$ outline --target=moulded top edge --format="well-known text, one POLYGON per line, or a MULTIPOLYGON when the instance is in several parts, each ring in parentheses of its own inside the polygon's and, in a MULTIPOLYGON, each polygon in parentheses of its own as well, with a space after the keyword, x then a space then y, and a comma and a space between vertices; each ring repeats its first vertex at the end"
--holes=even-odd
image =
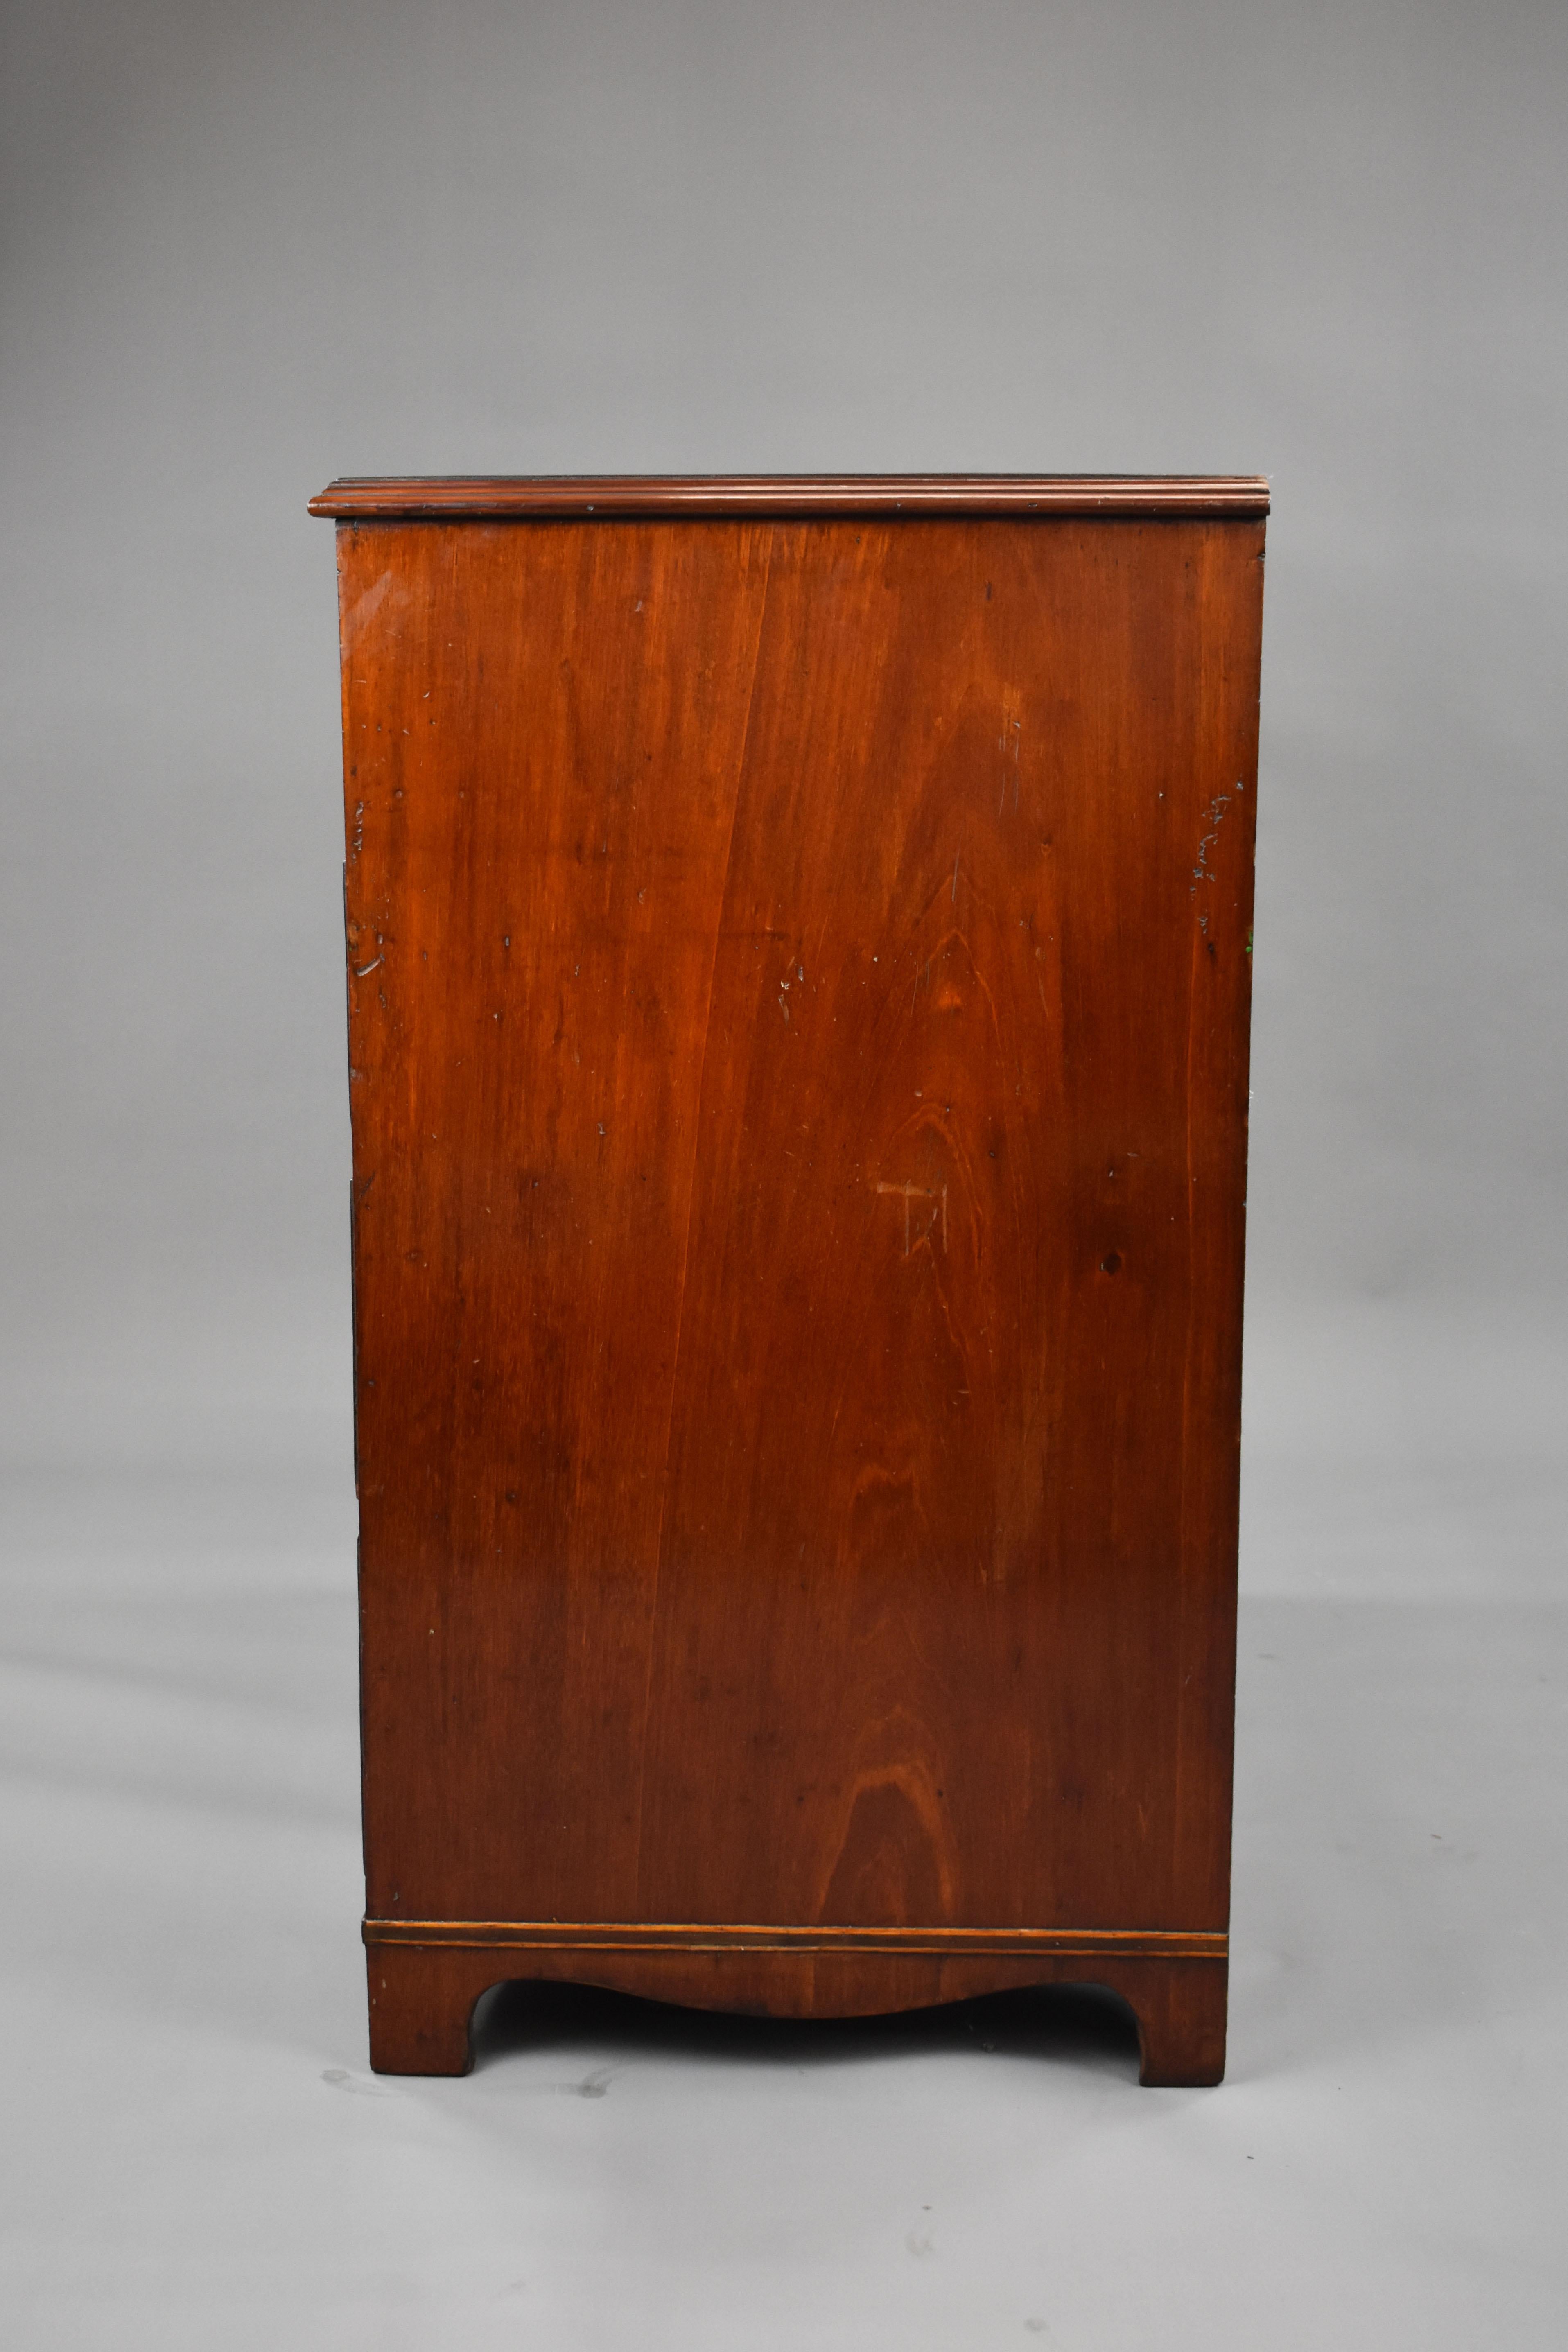
POLYGON ((1263 477, 1021 476, 928 475, 917 476, 553 477, 382 477, 336 479, 309 503, 311 514, 340 519, 433 519, 449 517, 628 517, 683 514, 711 517, 793 514, 817 516, 973 515, 1026 517, 1032 514, 1260 517, 1269 510, 1269 486, 1263 477))

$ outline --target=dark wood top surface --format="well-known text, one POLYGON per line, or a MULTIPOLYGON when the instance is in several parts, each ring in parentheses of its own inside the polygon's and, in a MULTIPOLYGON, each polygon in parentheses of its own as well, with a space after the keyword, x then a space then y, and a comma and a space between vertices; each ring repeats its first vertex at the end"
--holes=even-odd
POLYGON ((953 475, 629 477, 382 477, 337 478, 309 504, 311 514, 343 519, 415 519, 426 517, 747 516, 1110 515, 1163 517, 1259 517, 1268 512, 1269 489, 1263 477, 953 475))

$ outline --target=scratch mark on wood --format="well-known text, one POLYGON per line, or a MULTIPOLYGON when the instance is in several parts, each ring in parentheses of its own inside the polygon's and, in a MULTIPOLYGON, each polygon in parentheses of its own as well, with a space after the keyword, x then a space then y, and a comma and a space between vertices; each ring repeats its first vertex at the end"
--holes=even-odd
POLYGON ((938 1203, 932 1222, 940 1223, 942 1251, 945 1255, 948 1245, 948 1186, 931 1187, 907 1182, 897 1183, 878 1180, 875 1189, 879 1195, 890 1195, 901 1198, 904 1205, 904 1257, 910 1257, 914 1241, 928 1237, 933 1223, 929 1222, 923 1233, 911 1238, 910 1204, 916 1201, 938 1203))
MULTIPOLYGON (((1015 719, 1008 722, 1012 734, 1013 770, 1011 779, 1013 784, 1015 810, 1018 805, 1019 791, 1018 770, 1021 737, 1021 720, 1015 719)), ((998 817, 1005 812, 1009 778, 1005 759, 1010 743, 1006 730, 999 740, 998 749, 1004 755, 1003 777, 998 807, 998 817)))
POLYGON ((1227 793, 1216 794, 1205 814, 1210 829, 1200 837, 1189 895, 1194 898, 1199 882, 1211 882, 1214 877, 1207 865, 1207 850, 1217 840, 1224 815, 1232 796, 1227 793))

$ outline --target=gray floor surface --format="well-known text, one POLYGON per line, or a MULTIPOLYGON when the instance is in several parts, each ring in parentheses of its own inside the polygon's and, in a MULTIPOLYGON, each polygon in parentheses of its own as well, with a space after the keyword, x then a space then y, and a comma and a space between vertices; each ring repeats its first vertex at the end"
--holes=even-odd
POLYGON ((554 2347, 1554 2347, 1568 2340, 1563 2249, 1568 1612, 1556 1598, 1560 1522, 1547 1481, 1439 1462, 1379 1481, 1363 1464, 1331 1479, 1303 1456, 1249 1502, 1250 1549, 1317 1563, 1317 1589, 1253 1592, 1242 1611, 1231 2069, 1219 2092, 1140 2091, 1131 2021, 1107 1996, 1029 1994, 873 2024, 786 2027, 707 2019, 574 1990, 492 1995, 467 2082, 380 2081, 366 2069, 360 1947, 351 1497, 322 1470, 38 1472, 10 1483, 4 1515, 4 2035, 8 2046, 1 2295, 9 2342, 32 2352, 554 2347), (1356 1546, 1419 1568, 1371 1600, 1356 1546), (1489 1539, 1509 1547, 1510 1577, 1459 1572, 1489 1539))

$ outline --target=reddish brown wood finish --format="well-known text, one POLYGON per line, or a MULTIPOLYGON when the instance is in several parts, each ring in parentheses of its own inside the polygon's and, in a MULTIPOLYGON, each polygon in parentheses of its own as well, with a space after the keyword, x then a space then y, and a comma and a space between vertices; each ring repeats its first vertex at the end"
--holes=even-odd
POLYGON ((678 514, 754 518, 762 515, 859 516, 1092 514, 1263 517, 1268 510, 1268 488, 1264 478, 1034 477, 994 476, 785 477, 419 478, 384 477, 339 479, 310 503, 313 515, 347 519, 455 515, 617 517, 678 514))
POLYGON ((501 1976, 554 1976, 773 2014, 852 2013, 1076 1976, 1112 1984, 1139 2011, 1147 2081, 1216 2080, 1224 2059, 1251 878, 1263 527, 1257 512, 1130 512, 1000 511, 970 485, 971 511, 889 512, 878 484, 837 514, 664 508, 613 520, 563 497, 553 518, 494 520, 489 484, 467 516, 341 523, 367 1893, 374 2063, 397 2071, 460 2069, 473 1999, 501 1976))
POLYGON ((518 1978, 579 1982, 721 2011, 781 2018, 866 2016, 960 2000, 997 1991, 1089 1980, 1104 1985, 1128 2001, 1138 2024, 1141 2082, 1151 2086, 1211 2086, 1222 2080, 1225 2062, 1227 1963, 1224 1958, 1096 1958, 1090 1968, 1071 1957, 994 1960, 896 1951, 879 1959, 874 1971, 833 1948, 798 1952, 725 1951, 694 1944, 635 1956, 603 1946, 510 1951, 491 1946, 420 1946, 376 1942, 367 1948, 371 2056, 374 2072, 462 2075, 473 2066, 471 2023, 475 2005, 489 1986, 518 1978))

